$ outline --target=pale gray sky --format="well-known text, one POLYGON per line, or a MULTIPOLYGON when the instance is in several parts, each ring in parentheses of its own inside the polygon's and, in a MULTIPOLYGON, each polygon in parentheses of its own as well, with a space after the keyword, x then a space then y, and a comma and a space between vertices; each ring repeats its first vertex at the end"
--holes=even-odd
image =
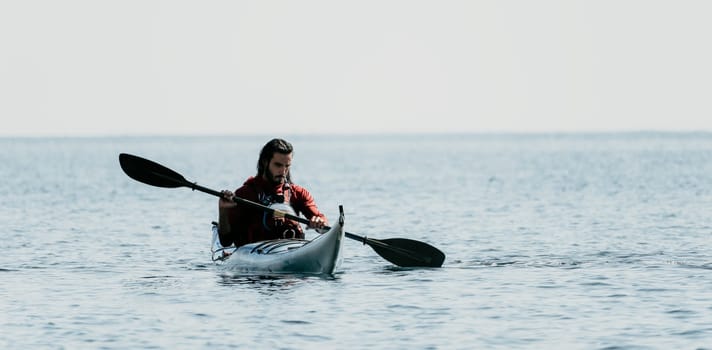
POLYGON ((519 1, 241 1, 36 1, 0 1, 0 135, 87 135, 249 133, 496 132, 675 130, 712 130, 712 1, 601 0, 519 1))

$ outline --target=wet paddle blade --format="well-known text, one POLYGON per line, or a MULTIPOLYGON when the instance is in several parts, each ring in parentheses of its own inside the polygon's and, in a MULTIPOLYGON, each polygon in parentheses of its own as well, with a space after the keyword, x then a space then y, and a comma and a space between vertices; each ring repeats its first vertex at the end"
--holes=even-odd
POLYGON ((405 267, 441 267, 445 259, 445 254, 438 249, 424 242, 409 239, 399 238, 394 238, 390 239, 376 240, 370 239, 377 242, 366 242, 382 257, 388 261, 398 266, 405 267))
POLYGON ((137 181, 154 186, 168 188, 174 188, 186 186, 188 183, 183 176, 170 169, 152 161, 131 154, 121 153, 119 159, 121 167, 128 176, 137 181))

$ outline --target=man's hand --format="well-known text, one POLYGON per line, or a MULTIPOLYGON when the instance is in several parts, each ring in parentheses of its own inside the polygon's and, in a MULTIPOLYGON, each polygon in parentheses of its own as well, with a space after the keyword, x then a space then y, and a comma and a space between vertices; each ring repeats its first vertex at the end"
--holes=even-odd
POLYGON ((219 208, 221 209, 228 208, 232 208, 236 206, 237 204, 233 201, 234 193, 228 190, 224 190, 222 191, 221 192, 222 196, 219 201, 219 208))
POLYGON ((308 228, 316 229, 315 230, 320 233, 323 233, 323 228, 328 224, 326 220, 319 216, 315 215, 314 217, 313 215, 309 221, 308 228))

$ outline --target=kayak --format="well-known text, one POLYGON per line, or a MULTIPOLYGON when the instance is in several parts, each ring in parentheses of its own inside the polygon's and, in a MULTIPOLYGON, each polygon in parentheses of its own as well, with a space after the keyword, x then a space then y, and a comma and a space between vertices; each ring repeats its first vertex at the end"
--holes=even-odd
POLYGON ((213 261, 222 269, 227 271, 250 274, 334 274, 343 260, 341 252, 344 238, 343 222, 344 222, 342 213, 338 222, 327 231, 311 240, 299 239, 281 239, 264 241, 247 244, 236 248, 232 245, 228 247, 222 247, 219 241, 217 225, 213 223, 212 234, 212 247, 213 261))

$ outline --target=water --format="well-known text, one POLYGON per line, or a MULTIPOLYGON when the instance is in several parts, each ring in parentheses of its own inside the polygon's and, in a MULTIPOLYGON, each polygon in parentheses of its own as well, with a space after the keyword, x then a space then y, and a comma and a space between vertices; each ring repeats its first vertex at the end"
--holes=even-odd
POLYGON ((119 168, 118 153, 134 153, 165 165, 206 187, 232 190, 254 171, 257 153, 268 137, 159 137, 60 139, 0 139, 0 224, 0 349, 237 348, 241 349, 368 348, 409 349, 535 348, 598 349, 712 349, 712 135, 707 133, 677 134, 636 133, 622 134, 290 137, 296 149, 293 170, 294 181, 310 189, 325 214, 336 219, 339 203, 345 206, 347 231, 375 238, 402 237, 426 241, 448 254, 443 269, 405 269, 392 266, 367 247, 348 239, 341 273, 333 277, 293 276, 241 276, 222 273, 210 263, 210 222, 216 218, 216 198, 186 189, 160 189, 132 181, 119 168))

